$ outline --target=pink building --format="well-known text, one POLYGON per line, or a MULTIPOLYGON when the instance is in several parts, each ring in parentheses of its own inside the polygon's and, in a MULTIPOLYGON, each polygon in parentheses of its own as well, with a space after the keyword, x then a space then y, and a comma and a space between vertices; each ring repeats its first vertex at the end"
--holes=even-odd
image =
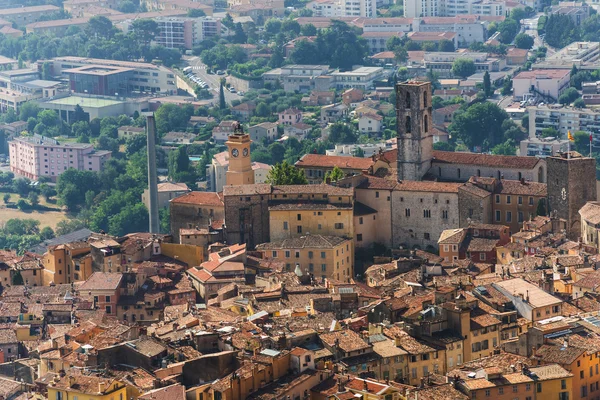
POLYGON ((10 164, 11 172, 36 181, 41 176, 49 176, 54 182, 60 174, 70 168, 80 170, 99 171, 111 156, 111 151, 96 151, 91 144, 77 143, 66 143, 62 144, 56 140, 38 135, 28 137, 18 137, 9 142, 10 164))
POLYGON ((302 122, 302 111, 294 107, 286 109, 278 114, 279 119, 278 122, 280 124, 287 125, 291 125, 296 124, 302 122))

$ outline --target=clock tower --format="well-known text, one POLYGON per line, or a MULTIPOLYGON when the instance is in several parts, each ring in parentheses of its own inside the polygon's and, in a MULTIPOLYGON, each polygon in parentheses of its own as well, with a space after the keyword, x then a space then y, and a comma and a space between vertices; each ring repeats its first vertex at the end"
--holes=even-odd
POLYGON ((547 166, 547 189, 549 210, 556 213, 557 217, 567 220, 567 234, 570 240, 577 240, 580 236, 581 224, 579 210, 589 201, 597 200, 596 185, 596 162, 594 158, 585 157, 574 151, 569 153, 560 153, 554 156, 546 158, 547 166))
POLYGON ((229 161, 229 165, 226 174, 226 185, 231 185, 254 184, 254 170, 253 172, 250 156, 250 148, 251 140, 249 134, 244 134, 240 124, 238 123, 233 135, 230 135, 226 144, 228 149, 229 161))

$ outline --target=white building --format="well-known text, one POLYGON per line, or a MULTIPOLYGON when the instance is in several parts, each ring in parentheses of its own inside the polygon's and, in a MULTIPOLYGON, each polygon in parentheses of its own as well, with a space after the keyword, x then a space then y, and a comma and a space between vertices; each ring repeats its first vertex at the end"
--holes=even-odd
POLYGON ((377 4, 377 0, 314 0, 306 4, 306 8, 307 8, 313 11, 313 16, 318 17, 328 17, 332 18, 339 17, 355 17, 372 18, 377 15, 376 10, 377 4))
POLYGON ((600 68, 600 42, 574 42, 553 54, 548 56, 535 64, 535 69, 571 69, 574 65, 579 69, 591 69, 595 70, 600 68))
POLYGON ((474 42, 484 42, 487 38, 487 30, 486 28, 490 21, 473 15, 459 15, 461 16, 429 18, 431 17, 418 18, 414 18, 412 30, 416 32, 453 32, 457 33, 457 41, 459 45, 465 47, 474 42))
MULTIPOLYGON (((67 71, 86 66, 93 66, 101 69, 105 67, 111 69, 115 68, 120 70, 126 78, 127 91, 132 91, 152 93, 160 93, 177 94, 177 88, 175 76, 173 71, 163 66, 148 63, 124 61, 90 58, 86 57, 67 56, 63 57, 58 57, 42 62, 50 62, 53 75, 57 76, 62 75, 66 78, 71 79, 74 74, 67 71)), ((94 94, 94 87, 90 83, 88 93, 94 94)))
POLYGON ((359 148, 364 154, 363 158, 368 158, 373 156, 381 151, 385 151, 397 148, 397 143, 395 139, 391 139, 386 141, 377 143, 369 144, 336 144, 334 149, 330 149, 326 150, 326 156, 341 156, 356 157, 356 154, 359 148))
POLYGON ((547 97, 556 102, 560 96, 570 85, 570 69, 545 69, 541 70, 522 71, 513 78, 513 98, 516 100, 524 100, 533 97, 547 97))
POLYGON ((568 130, 572 132, 583 131, 592 135, 593 146, 596 148, 600 147, 600 112, 592 109, 578 109, 556 105, 548 106, 532 106, 527 108, 529 116, 529 138, 539 136, 544 128, 555 128, 559 133, 561 138, 566 139, 568 130))
POLYGON ((248 131, 250 135, 251 140, 255 142, 257 141, 261 141, 266 138, 269 141, 274 141, 277 137, 277 124, 269 122, 264 122, 250 127, 248 131))
POLYGON ((520 141, 520 155, 525 156, 533 156, 543 158, 553 156, 560 152, 568 151, 568 139, 559 139, 550 137, 542 138, 533 137, 520 141))
POLYGON ((436 17, 444 15, 443 8, 444 1, 440 0, 404 0, 404 17, 408 18, 429 17, 436 17))
POLYGON ((384 71, 382 67, 360 67, 354 70, 343 72, 336 72, 332 73, 336 87, 340 89, 343 88, 356 88, 364 90, 368 90, 374 87, 374 82, 383 78, 383 73, 384 71))
POLYGON ((71 168, 89 171, 100 171, 107 160, 111 158, 111 151, 96 151, 91 144, 77 143, 61 143, 54 139, 37 135, 26 137, 17 137, 9 142, 10 168, 13 173, 26 177, 32 180, 37 180, 42 176, 49 177, 53 182, 63 172, 71 168))
MULTIPOLYGON (((229 165, 229 151, 225 151, 220 153, 216 153, 211 162, 211 164, 206 166, 207 182, 207 191, 216 192, 221 192, 226 184, 226 175, 229 165)), ((254 175, 255 183, 265 183, 268 173, 272 168, 270 165, 258 162, 252 162, 252 168, 254 175)))
POLYGON ((382 124, 383 118, 381 115, 368 113, 361 115, 358 121, 359 131, 366 134, 373 133, 377 133, 382 131, 382 124))

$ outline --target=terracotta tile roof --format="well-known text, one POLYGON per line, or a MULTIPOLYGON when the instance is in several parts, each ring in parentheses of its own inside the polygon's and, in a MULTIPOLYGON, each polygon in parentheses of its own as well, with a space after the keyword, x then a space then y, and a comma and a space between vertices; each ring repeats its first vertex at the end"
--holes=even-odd
POLYGON ((544 366, 530 368, 530 371, 536 375, 538 380, 544 381, 545 380, 549 380, 565 378, 572 377, 573 375, 559 365, 548 365, 544 366))
POLYGON ((94 376, 78 375, 66 375, 59 381, 51 386, 59 390, 74 390, 74 391, 91 395, 96 394, 105 394, 112 390, 112 385, 114 380, 94 376), (103 383, 105 388, 101 393, 100 391, 100 384, 103 383))
POLYGON ((263 195, 270 194, 272 189, 270 184, 247 184, 246 185, 224 186, 223 191, 223 196, 238 196, 263 195))
POLYGON ((295 163, 295 167, 306 168, 314 167, 327 168, 332 168, 336 166, 342 169, 365 170, 369 168, 373 164, 373 160, 371 158, 336 156, 332 156, 316 154, 309 154, 304 155, 300 160, 295 163))
POLYGON ((174 384, 174 385, 152 390, 140 395, 137 399, 146 400, 185 400, 185 387, 180 384, 174 384))
POLYGON ((15 344, 19 342, 16 336, 15 330, 11 328, 9 329, 0 329, 0 344, 15 344))
POLYGON ((490 166, 519 169, 531 169, 535 167, 540 160, 535 157, 513 156, 492 155, 476 153, 458 152, 433 151, 434 162, 454 164, 462 164, 486 166, 490 166))
POLYGON ((443 231, 438 241, 438 244, 459 244, 463 241, 466 234, 466 230, 461 228, 459 229, 448 229, 443 231))
POLYGON ((444 384, 418 389, 414 389, 411 393, 418 393, 418 399, 423 400, 469 400, 470 398, 454 388, 452 384, 444 384))
POLYGON ((587 350, 573 346, 564 347, 553 345, 543 345, 536 350, 534 358, 542 360, 545 363, 554 363, 562 365, 570 365, 571 364, 586 352, 587 350))
POLYGON ((94 272, 84 283, 79 286, 79 290, 83 292, 98 290, 117 290, 121 283, 123 276, 121 273, 114 273, 94 272))
POLYGON ((491 326, 498 325, 502 322, 496 318, 488 313, 484 311, 480 308, 475 308, 477 309, 472 310, 470 316, 470 329, 473 330, 480 329, 491 326))
POLYGON ((460 183, 440 182, 434 181, 401 181, 394 189, 398 191, 423 192, 437 192, 454 193, 458 193, 459 187, 463 185, 460 183))
POLYGON ((541 70, 522 71, 516 76, 512 79, 523 79, 542 78, 559 79, 563 78, 571 73, 569 69, 539 69, 541 70))
POLYGON ((189 189, 187 185, 188 184, 182 183, 162 182, 164 183, 160 183, 157 185, 159 193, 160 192, 181 191, 188 191, 189 189))
POLYGON ((182 204, 190 204, 208 206, 222 207, 224 206, 221 193, 211 192, 201 192, 193 191, 171 200, 171 203, 182 204))
POLYGON ((588 202, 579 210, 579 214, 580 214, 584 220, 592 224, 600 224, 600 202, 588 202))
POLYGON ((473 237, 469 239, 467 244, 466 244, 468 252, 489 252, 493 251, 496 247, 498 241, 497 239, 493 239, 479 238, 473 237))
POLYGON ((334 348, 337 339, 339 341, 340 349, 347 353, 364 349, 369 349, 371 346, 364 341, 356 332, 349 330, 344 330, 340 331, 322 334, 319 338, 329 346, 334 348))

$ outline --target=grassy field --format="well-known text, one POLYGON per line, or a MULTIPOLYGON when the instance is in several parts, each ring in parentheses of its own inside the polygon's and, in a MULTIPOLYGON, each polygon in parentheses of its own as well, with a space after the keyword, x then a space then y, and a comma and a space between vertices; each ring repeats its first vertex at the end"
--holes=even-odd
MULTIPOLYGON (((0 195, 0 221, 6 221, 13 218, 28 219, 35 219, 40 221, 40 227, 42 228, 48 226, 54 229, 57 223, 68 218, 65 212, 60 210, 60 207, 52 203, 47 203, 44 197, 40 195, 40 205, 56 209, 56 211, 45 211, 31 210, 24 211, 14 208, 7 208, 5 204, 2 201, 0 195)), ((12 193, 11 196, 11 203, 14 204, 20 199, 20 195, 12 193)), ((0 193, 3 197, 4 194, 0 193)))

